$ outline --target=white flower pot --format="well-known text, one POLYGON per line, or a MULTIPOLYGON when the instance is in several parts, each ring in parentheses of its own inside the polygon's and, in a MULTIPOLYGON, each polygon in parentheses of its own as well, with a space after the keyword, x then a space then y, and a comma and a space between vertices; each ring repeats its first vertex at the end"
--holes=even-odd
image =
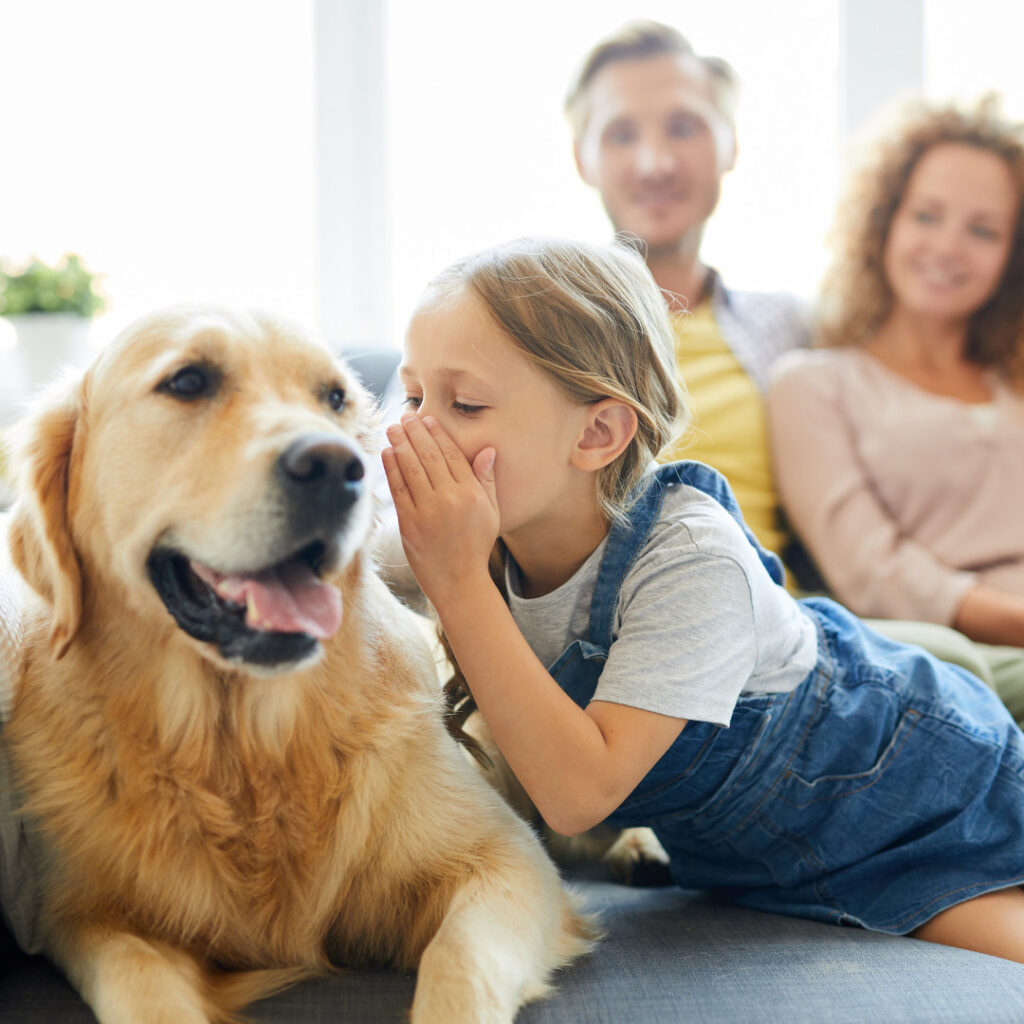
POLYGON ((17 339, 12 360, 17 380, 16 388, 24 394, 33 391, 51 379, 66 365, 81 368, 87 365, 92 356, 90 341, 91 319, 72 313, 30 313, 6 317, 16 331, 17 339))

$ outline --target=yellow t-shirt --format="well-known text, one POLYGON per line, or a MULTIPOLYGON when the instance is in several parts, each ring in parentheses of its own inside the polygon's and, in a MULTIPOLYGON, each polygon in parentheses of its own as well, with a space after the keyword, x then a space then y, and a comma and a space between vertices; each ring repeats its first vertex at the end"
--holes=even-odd
POLYGON ((666 460, 695 459, 714 467, 728 479, 746 521, 764 548, 781 554, 788 540, 779 520, 779 503, 773 477, 764 403, 758 388, 727 345, 714 318, 710 300, 704 300, 688 313, 674 316, 677 367, 689 393, 693 412, 693 425, 686 437, 666 454, 666 460))

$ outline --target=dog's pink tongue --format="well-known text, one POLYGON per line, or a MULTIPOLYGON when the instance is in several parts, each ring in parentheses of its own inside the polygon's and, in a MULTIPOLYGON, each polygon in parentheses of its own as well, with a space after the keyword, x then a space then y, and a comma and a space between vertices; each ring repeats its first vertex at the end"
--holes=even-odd
POLYGON ((319 580, 308 566, 300 560, 293 560, 255 575, 225 575, 195 562, 190 563, 194 572, 225 599, 246 606, 246 625, 257 630, 292 633, 303 632, 322 640, 330 638, 340 626, 342 606, 340 590, 319 580))

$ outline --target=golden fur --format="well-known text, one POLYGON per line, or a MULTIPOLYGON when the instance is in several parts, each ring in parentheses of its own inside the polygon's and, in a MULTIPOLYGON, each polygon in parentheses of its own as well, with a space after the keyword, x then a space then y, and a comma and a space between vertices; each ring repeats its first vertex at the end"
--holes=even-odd
POLYGON ((242 665, 180 629, 147 576, 149 552, 165 543, 212 564, 251 566, 260 548, 283 544, 274 469, 283 449, 297 437, 326 434, 362 454, 373 449, 373 404, 349 372, 291 328, 264 317, 189 307, 157 314, 127 329, 82 377, 45 398, 22 429, 19 493, 9 536, 14 562, 36 593, 7 739, 27 804, 51 855, 44 882, 48 949, 104 1024, 196 1024, 227 1019, 246 1002, 333 963, 382 962, 420 970, 411 1019, 418 1024, 510 1022, 521 1003, 544 993, 549 974, 587 949, 590 935, 533 835, 472 767, 444 729, 434 659, 411 613, 390 596, 365 552, 372 516, 371 479, 338 530, 336 563, 328 569, 343 598, 341 627, 309 658, 283 668, 242 665), (166 383, 181 366, 199 366, 216 377, 214 393, 189 401, 167 393, 166 383), (325 388, 347 396, 339 413, 324 405, 325 388))

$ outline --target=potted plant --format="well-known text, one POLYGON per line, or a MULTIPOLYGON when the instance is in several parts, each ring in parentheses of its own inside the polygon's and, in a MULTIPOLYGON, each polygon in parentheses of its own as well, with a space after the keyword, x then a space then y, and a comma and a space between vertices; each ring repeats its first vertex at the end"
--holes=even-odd
POLYGON ((22 390, 29 390, 50 376, 64 363, 78 364, 88 359, 91 317, 105 307, 105 300, 96 288, 97 276, 89 271, 77 254, 67 254, 52 266, 35 257, 24 267, 18 268, 0 260, 0 315, 8 319, 14 328, 17 338, 15 353, 19 371, 17 386, 22 390))

